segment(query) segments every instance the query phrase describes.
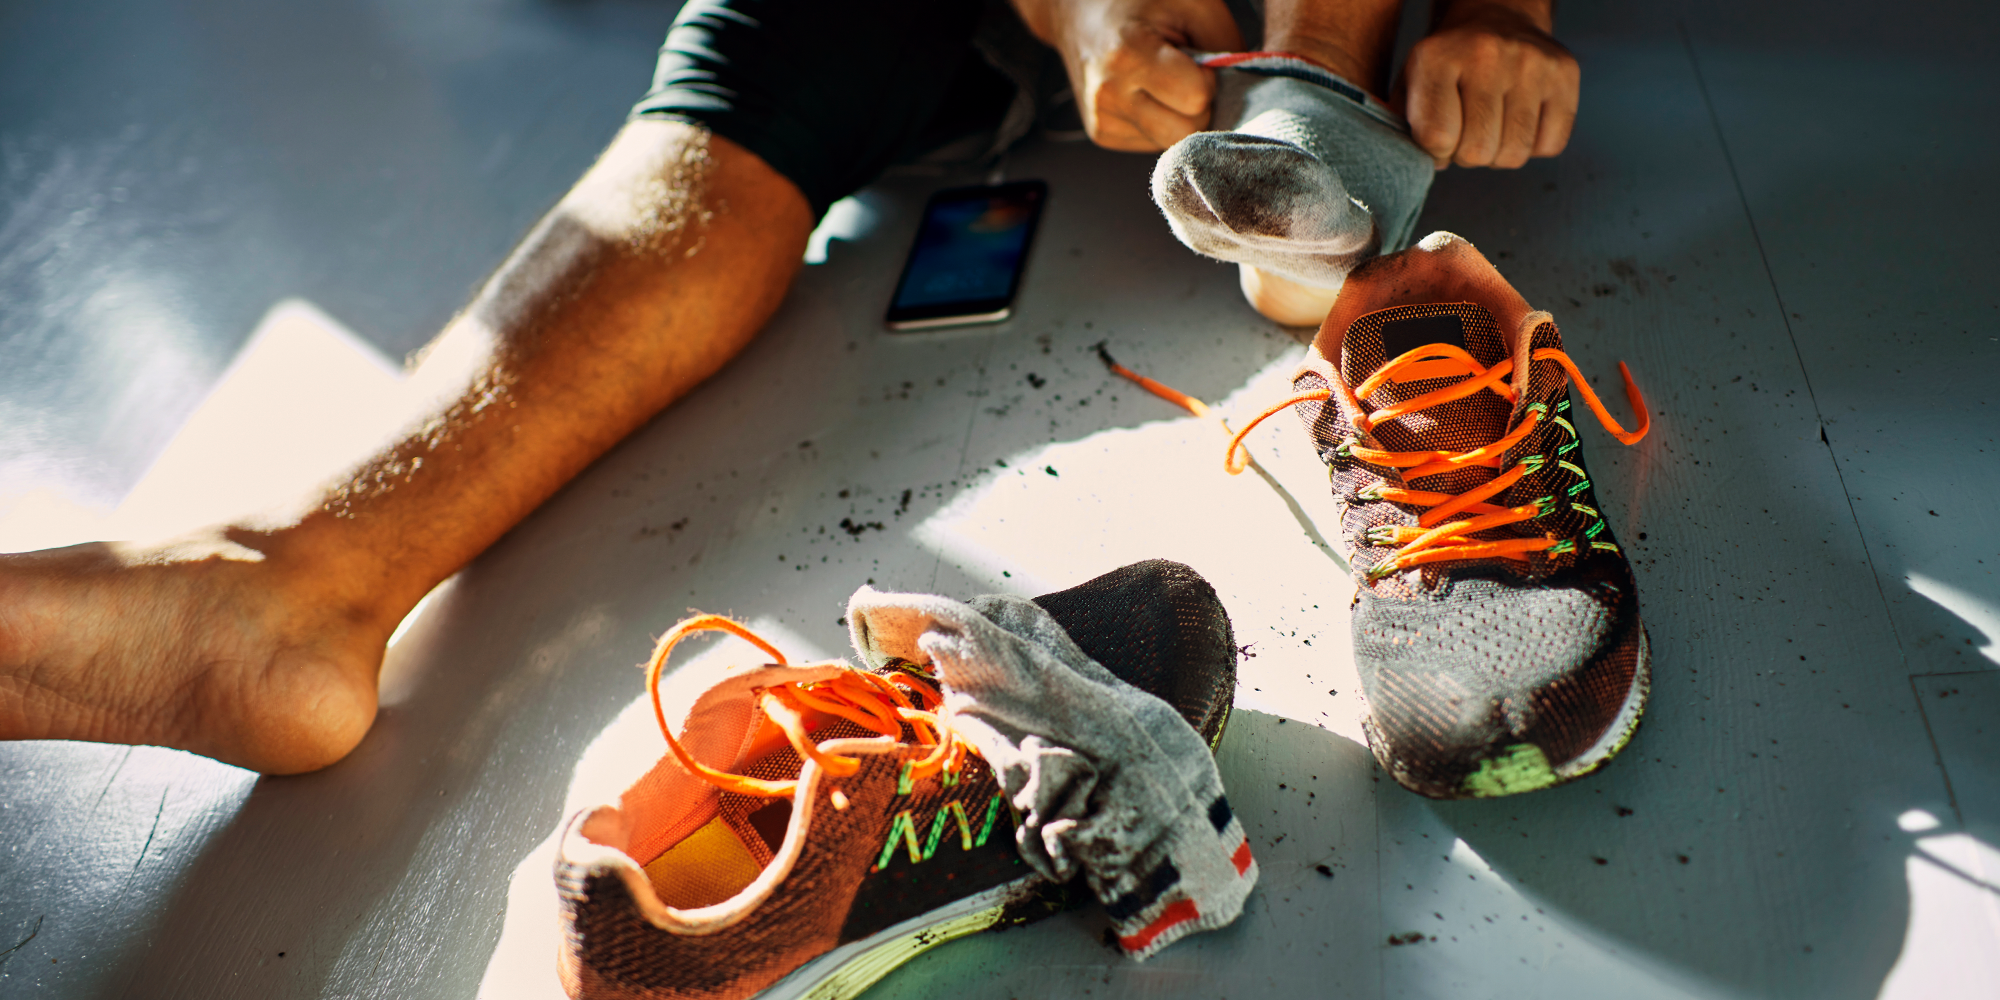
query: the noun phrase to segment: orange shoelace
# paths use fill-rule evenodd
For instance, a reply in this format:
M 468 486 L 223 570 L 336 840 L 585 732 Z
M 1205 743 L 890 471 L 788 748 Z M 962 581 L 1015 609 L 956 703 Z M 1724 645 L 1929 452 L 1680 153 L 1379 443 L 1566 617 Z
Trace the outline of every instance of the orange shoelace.
M 1364 446 L 1359 437 L 1384 422 L 1488 390 L 1513 403 L 1519 391 L 1508 378 L 1514 366 L 1511 357 L 1487 368 L 1461 349 L 1440 343 L 1413 349 L 1388 362 L 1358 386 L 1349 389 L 1344 379 L 1336 381 L 1339 401 L 1356 433 L 1338 446 L 1335 453 L 1399 472 L 1404 482 L 1465 467 L 1499 468 L 1504 454 L 1550 418 L 1546 405 L 1532 404 L 1518 426 L 1494 442 L 1463 452 L 1435 451 L 1393 452 Z M 1469 535 L 1541 517 L 1553 498 L 1510 508 L 1484 502 L 1547 464 L 1546 456 L 1529 455 L 1482 486 L 1457 495 L 1389 486 L 1386 480 L 1364 489 L 1359 496 L 1426 508 L 1415 525 L 1371 528 L 1369 542 L 1401 548 L 1368 571 L 1372 580 L 1426 563 L 1497 558 L 1526 561 L 1530 554 L 1572 543 L 1552 537 L 1478 540 Z M 1650 430 L 1650 415 L 1626 364 L 1618 363 L 1627 398 L 1638 417 L 1638 429 L 1628 432 L 1612 417 L 1565 351 L 1544 347 L 1531 353 L 1531 360 L 1553 360 L 1560 364 L 1603 427 L 1624 445 L 1636 444 Z M 1250 460 L 1243 440 L 1262 421 L 1301 402 L 1333 399 L 1336 389 L 1314 389 L 1295 393 L 1269 406 L 1233 435 L 1225 454 L 1224 469 L 1231 475 L 1240 474 Z M 1466 377 L 1452 385 L 1367 413 L 1360 402 L 1405 370 L 1420 378 Z M 1100 345 L 1100 357 L 1111 371 L 1200 417 L 1213 414 L 1201 401 L 1118 365 Z M 1445 520 L 1459 514 L 1474 515 L 1461 520 Z
M 944 699 L 935 687 L 901 670 L 884 675 L 849 668 L 834 677 L 814 682 L 787 682 L 756 690 L 756 704 L 782 731 L 801 758 L 815 761 L 829 776 L 846 777 L 858 772 L 860 759 L 823 752 L 812 738 L 808 711 L 843 718 L 880 735 L 900 740 L 905 722 L 916 736 L 916 745 L 934 747 L 930 755 L 912 764 L 906 778 L 920 779 L 945 771 L 956 775 L 967 753 L 974 752 L 936 711 Z M 671 750 L 686 771 L 725 791 L 760 797 L 791 797 L 798 780 L 772 781 L 719 771 L 697 761 L 675 736 L 665 716 L 658 687 L 671 649 L 687 636 L 704 631 L 726 631 L 747 640 L 772 657 L 777 666 L 789 665 L 782 653 L 742 624 L 721 615 L 699 614 L 680 622 L 661 637 L 646 667 L 648 688 L 656 718 Z

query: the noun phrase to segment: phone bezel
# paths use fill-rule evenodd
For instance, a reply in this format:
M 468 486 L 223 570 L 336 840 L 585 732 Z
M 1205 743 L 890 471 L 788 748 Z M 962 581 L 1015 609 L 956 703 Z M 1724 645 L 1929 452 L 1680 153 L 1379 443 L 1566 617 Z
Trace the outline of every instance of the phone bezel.
M 1023 180 L 994 185 L 963 186 L 935 191 L 927 200 L 918 226 L 891 294 L 891 302 L 884 321 L 890 330 L 909 331 L 963 325 L 1001 322 L 1011 317 L 1011 307 L 1020 290 L 1048 197 L 1047 184 L 1040 180 Z M 942 302 L 899 308 L 894 303 L 913 267 L 925 231 L 934 211 L 941 205 L 956 201 L 1003 196 L 1019 197 L 1026 192 L 1033 192 L 1031 212 L 1021 250 L 1014 264 L 1005 296 Z

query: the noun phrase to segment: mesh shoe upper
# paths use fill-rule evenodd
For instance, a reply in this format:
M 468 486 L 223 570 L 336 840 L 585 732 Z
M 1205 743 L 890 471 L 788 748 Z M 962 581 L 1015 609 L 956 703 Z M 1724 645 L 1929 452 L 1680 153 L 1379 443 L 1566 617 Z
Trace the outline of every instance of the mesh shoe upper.
M 1541 352 L 1560 352 L 1561 336 L 1548 314 L 1533 312 L 1474 248 L 1441 233 L 1411 250 L 1379 259 L 1352 275 L 1296 383 L 1302 388 L 1358 389 L 1405 352 L 1436 343 L 1458 348 L 1487 370 L 1509 364 L 1512 395 L 1485 389 L 1358 428 L 1341 396 L 1298 404 L 1343 505 L 1343 533 L 1359 585 L 1353 615 L 1354 651 L 1370 710 L 1369 741 L 1379 760 L 1405 787 L 1440 798 L 1494 795 L 1546 786 L 1595 766 L 1621 743 L 1644 692 L 1644 642 L 1632 574 L 1596 502 L 1580 451 L 1565 367 Z M 1405 566 L 1398 545 L 1442 524 L 1525 507 L 1536 513 L 1469 534 L 1468 542 L 1528 540 L 1542 547 L 1507 558 L 1449 559 Z M 1452 362 L 1419 362 L 1396 371 L 1359 401 L 1367 415 L 1449 390 L 1468 376 Z M 1388 468 L 1356 454 L 1474 451 L 1528 429 L 1489 464 Z M 1477 490 L 1511 471 L 1518 476 L 1506 487 L 1453 517 L 1419 523 L 1438 498 Z
M 1230 623 L 1212 586 L 1188 566 L 1165 560 L 1150 560 L 1125 566 L 1073 588 L 1034 598 L 1063 628 L 1082 651 L 1124 681 L 1168 702 L 1214 747 L 1219 740 L 1234 698 L 1237 654 Z
M 847 669 L 836 666 L 735 671 L 697 700 L 680 740 L 701 764 L 753 779 L 800 780 L 798 794 L 780 799 L 706 786 L 669 755 L 626 793 L 619 805 L 579 814 L 565 835 L 556 872 L 566 931 L 560 969 L 571 996 L 722 999 L 754 996 L 807 963 L 912 920 L 973 906 L 943 939 L 998 922 L 1019 922 L 1053 913 L 1076 898 L 1032 875 L 1015 846 L 1015 819 L 988 763 L 974 752 L 934 775 L 916 769 L 931 748 L 912 745 L 918 734 L 904 723 L 902 744 L 891 742 L 846 719 L 821 720 L 809 739 L 861 760 L 857 773 L 832 780 L 773 733 L 753 706 L 769 686 Z M 1209 586 L 1185 566 L 1157 561 L 1131 566 L 1042 600 L 1053 618 L 1111 673 L 1169 702 L 1199 733 L 1219 732 L 1233 696 L 1235 653 L 1226 616 Z M 898 661 L 881 673 L 917 669 Z

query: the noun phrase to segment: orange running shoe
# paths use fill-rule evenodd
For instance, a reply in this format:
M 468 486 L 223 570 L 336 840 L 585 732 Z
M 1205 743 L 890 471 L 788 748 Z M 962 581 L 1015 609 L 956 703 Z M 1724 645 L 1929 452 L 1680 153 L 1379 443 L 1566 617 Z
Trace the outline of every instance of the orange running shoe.
M 1370 713 L 1363 725 L 1376 760 L 1409 790 L 1440 799 L 1494 797 L 1547 787 L 1592 772 L 1624 747 L 1637 727 L 1648 693 L 1649 651 L 1631 570 L 1595 497 L 1581 451 L 1570 387 L 1615 439 L 1634 445 L 1650 426 L 1642 398 L 1622 362 L 1626 395 L 1640 422 L 1628 433 L 1612 418 L 1568 357 L 1551 314 L 1534 310 L 1468 241 L 1441 231 L 1405 251 L 1379 257 L 1350 274 L 1293 384 L 1299 391 L 1266 410 L 1235 435 L 1224 458 L 1227 471 L 1239 473 L 1250 460 L 1240 447 L 1251 426 L 1291 406 L 1302 416 L 1342 506 L 1342 533 L 1358 587 L 1352 611 L 1353 651 Z M 1201 416 L 1211 414 L 1204 403 L 1124 369 L 1102 354 L 1110 369 Z
M 1438 232 L 1409 250 L 1379 258 L 1350 275 L 1294 384 L 1301 391 L 1293 400 L 1330 472 L 1358 590 L 1352 612 L 1353 649 L 1369 708 L 1366 730 L 1375 757 L 1404 787 L 1433 798 L 1493 797 L 1547 787 L 1592 772 L 1626 745 L 1639 721 L 1648 693 L 1649 653 L 1632 572 L 1594 495 L 1580 448 L 1571 386 L 1611 435 L 1629 446 L 1644 436 L 1650 421 L 1626 366 L 1619 366 L 1639 426 L 1628 433 L 1609 414 L 1569 358 L 1551 314 L 1534 310 L 1468 241 Z
M 794 667 L 742 626 L 716 615 L 682 621 L 660 640 L 648 669 L 648 684 L 671 752 L 618 801 L 574 817 L 562 840 L 555 872 L 565 926 L 558 971 L 570 997 L 661 1000 L 854 997 L 896 967 L 931 947 L 980 930 L 1044 917 L 1082 900 L 1035 873 L 1015 844 L 1016 818 L 993 768 L 940 711 L 944 694 L 933 671 L 903 659 L 869 672 L 836 662 Z M 1107 670 L 1163 699 L 1213 747 L 1233 699 L 1236 651 L 1226 615 L 1210 587 L 1185 566 L 1157 561 L 1128 567 L 1036 602 Z M 731 631 L 760 646 L 778 665 L 729 672 L 698 699 L 678 737 L 666 722 L 656 687 L 668 654 L 680 638 L 705 628 Z M 1145 954 L 1195 927 L 1194 903 L 1176 894 L 1165 864 L 1109 908 L 1118 924 L 1144 922 L 1120 941 L 1130 953 Z M 1200 824 L 1234 849 L 1232 878 L 1255 875 L 1240 823 L 1218 796 Z

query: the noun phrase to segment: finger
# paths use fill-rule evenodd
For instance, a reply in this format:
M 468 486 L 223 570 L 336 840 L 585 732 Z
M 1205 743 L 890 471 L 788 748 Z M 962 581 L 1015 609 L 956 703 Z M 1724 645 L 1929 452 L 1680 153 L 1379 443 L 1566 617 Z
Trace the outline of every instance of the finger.
M 1459 143 L 1462 129 L 1462 111 L 1459 99 L 1458 78 L 1455 72 L 1443 72 L 1431 67 L 1413 55 L 1408 77 L 1408 117 L 1416 143 L 1431 155 L 1440 170 L 1448 164 Z
M 1107 149 L 1130 152 L 1158 152 L 1167 146 L 1150 138 L 1141 124 L 1139 109 L 1143 106 L 1171 116 L 1172 112 L 1136 91 L 1127 89 L 1121 91 L 1108 84 L 1100 89 L 1093 104 L 1094 112 L 1086 127 L 1094 144 Z
M 1097 130 L 1089 135 L 1095 145 L 1108 150 L 1123 152 L 1152 153 L 1161 151 L 1164 147 L 1156 144 L 1139 132 L 1133 123 L 1123 118 L 1101 118 Z
M 1206 123 L 1206 108 L 1200 117 L 1185 115 L 1160 102 L 1145 92 L 1134 93 L 1128 116 L 1138 132 L 1154 144 L 1149 151 L 1163 150 L 1198 130 Z
M 1532 153 L 1538 132 L 1542 102 L 1531 96 L 1524 95 L 1516 91 L 1509 94 L 1505 101 L 1499 145 L 1492 165 L 1504 169 L 1517 169 L 1525 164 Z
M 1079 97 L 1078 106 L 1087 134 L 1093 143 L 1104 148 L 1119 151 L 1146 151 L 1152 147 L 1131 121 L 1130 108 L 1132 89 L 1129 81 L 1118 81 L 1114 66 L 1086 64 L 1082 69 L 1084 88 Z
M 1543 105 L 1532 155 L 1536 157 L 1553 157 L 1561 153 L 1566 147 L 1572 131 L 1575 119 L 1575 110 L 1552 101 Z
M 1453 158 L 1454 163 L 1465 167 L 1486 166 L 1492 164 L 1499 149 L 1503 123 L 1504 109 L 1500 95 L 1487 90 L 1461 84 L 1459 95 L 1463 113 L 1460 136 Z
M 1184 116 L 1205 120 L 1214 89 L 1214 72 L 1198 65 L 1185 53 L 1173 46 L 1162 44 L 1134 78 L 1137 89 L 1150 95 L 1161 104 Z

